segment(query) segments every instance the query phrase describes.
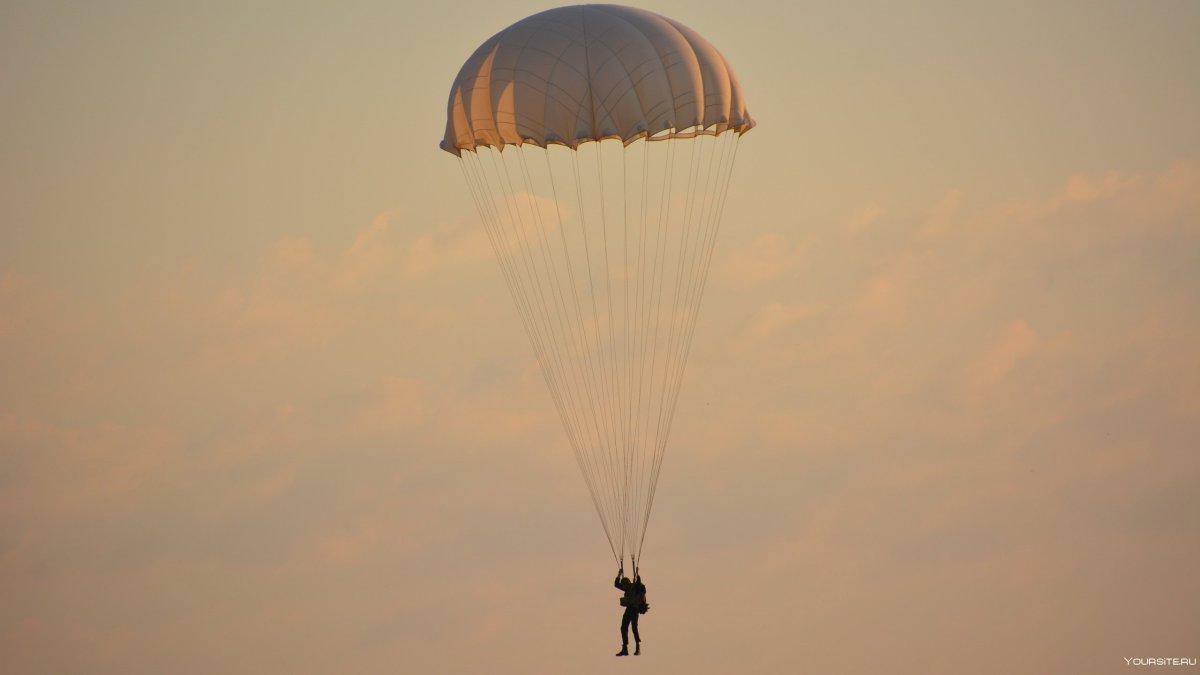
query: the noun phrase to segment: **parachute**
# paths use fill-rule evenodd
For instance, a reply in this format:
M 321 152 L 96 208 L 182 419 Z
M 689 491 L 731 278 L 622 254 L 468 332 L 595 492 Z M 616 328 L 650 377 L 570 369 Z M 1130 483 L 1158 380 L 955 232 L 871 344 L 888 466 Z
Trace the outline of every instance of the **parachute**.
M 680 392 L 740 136 L 753 127 L 739 83 L 724 57 L 696 32 L 675 21 L 644 10 L 615 5 L 580 5 L 547 10 L 517 22 L 483 43 L 463 65 L 451 88 L 443 149 L 457 156 L 508 288 L 541 369 L 615 559 L 639 560 Z

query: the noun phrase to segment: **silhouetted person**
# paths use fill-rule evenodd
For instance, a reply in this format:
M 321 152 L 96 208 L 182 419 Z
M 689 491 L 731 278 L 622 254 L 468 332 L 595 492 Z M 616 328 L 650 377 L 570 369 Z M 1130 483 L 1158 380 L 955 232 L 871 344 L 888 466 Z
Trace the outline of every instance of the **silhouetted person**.
M 638 629 L 638 619 L 640 614 L 645 612 L 648 608 L 646 601 L 646 589 L 640 578 L 640 574 L 635 570 L 635 577 L 633 581 L 624 576 L 623 566 L 614 581 L 614 586 L 625 593 L 620 602 L 624 609 L 621 626 L 622 638 L 622 649 L 616 656 L 623 656 L 628 655 L 628 637 L 629 627 L 632 626 L 635 643 L 635 650 L 634 655 L 640 655 L 640 637 Z

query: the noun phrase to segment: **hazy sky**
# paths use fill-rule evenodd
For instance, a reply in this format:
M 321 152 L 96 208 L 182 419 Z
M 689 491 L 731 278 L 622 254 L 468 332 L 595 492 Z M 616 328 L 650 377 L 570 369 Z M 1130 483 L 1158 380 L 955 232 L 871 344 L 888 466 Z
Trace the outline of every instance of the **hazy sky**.
M 646 655 L 615 664 L 619 617 L 611 556 L 454 158 L 439 150 L 449 83 L 476 45 L 506 25 L 550 5 L 536 3 L 0 2 L 0 669 L 7 673 L 601 673 L 620 668 L 659 673 L 1126 673 L 1126 657 L 1200 657 L 1200 86 L 1200 3 L 1178 2 L 733 3 L 696 0 L 643 5 L 692 26 L 720 49 L 738 72 L 758 127 L 744 137 L 645 551 L 652 610 L 642 621 Z

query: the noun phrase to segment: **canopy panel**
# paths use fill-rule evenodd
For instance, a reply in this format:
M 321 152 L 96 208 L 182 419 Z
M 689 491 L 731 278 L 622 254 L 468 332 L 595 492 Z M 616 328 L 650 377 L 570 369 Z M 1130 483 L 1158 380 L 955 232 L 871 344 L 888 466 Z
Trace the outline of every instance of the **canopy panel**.
M 755 125 L 747 111 L 740 85 L 724 57 L 707 41 L 687 26 L 648 11 L 617 5 L 594 4 L 556 8 L 532 15 L 506 28 L 482 44 L 462 67 L 450 91 L 446 132 L 440 147 L 456 155 L 479 146 L 502 148 L 507 144 L 564 145 L 575 149 L 581 142 L 613 138 L 628 143 L 643 137 L 659 139 L 721 133 L 728 130 L 744 133 Z

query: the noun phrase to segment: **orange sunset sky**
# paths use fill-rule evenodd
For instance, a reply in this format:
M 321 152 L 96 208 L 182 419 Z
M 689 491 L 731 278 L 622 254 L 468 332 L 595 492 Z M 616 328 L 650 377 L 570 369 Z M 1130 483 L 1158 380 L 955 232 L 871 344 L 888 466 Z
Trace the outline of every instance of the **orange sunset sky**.
M 641 623 L 645 654 L 620 661 L 615 565 L 455 159 L 440 149 L 449 87 L 465 58 L 492 33 L 549 5 L 535 2 L 0 2 L 0 672 L 18 674 L 600 673 L 1138 673 L 1125 658 L 1200 656 L 1200 5 L 1192 0 L 1143 2 L 653 2 L 641 6 L 688 24 L 718 47 L 737 72 L 758 127 L 743 137 L 644 554 L 652 610 Z

